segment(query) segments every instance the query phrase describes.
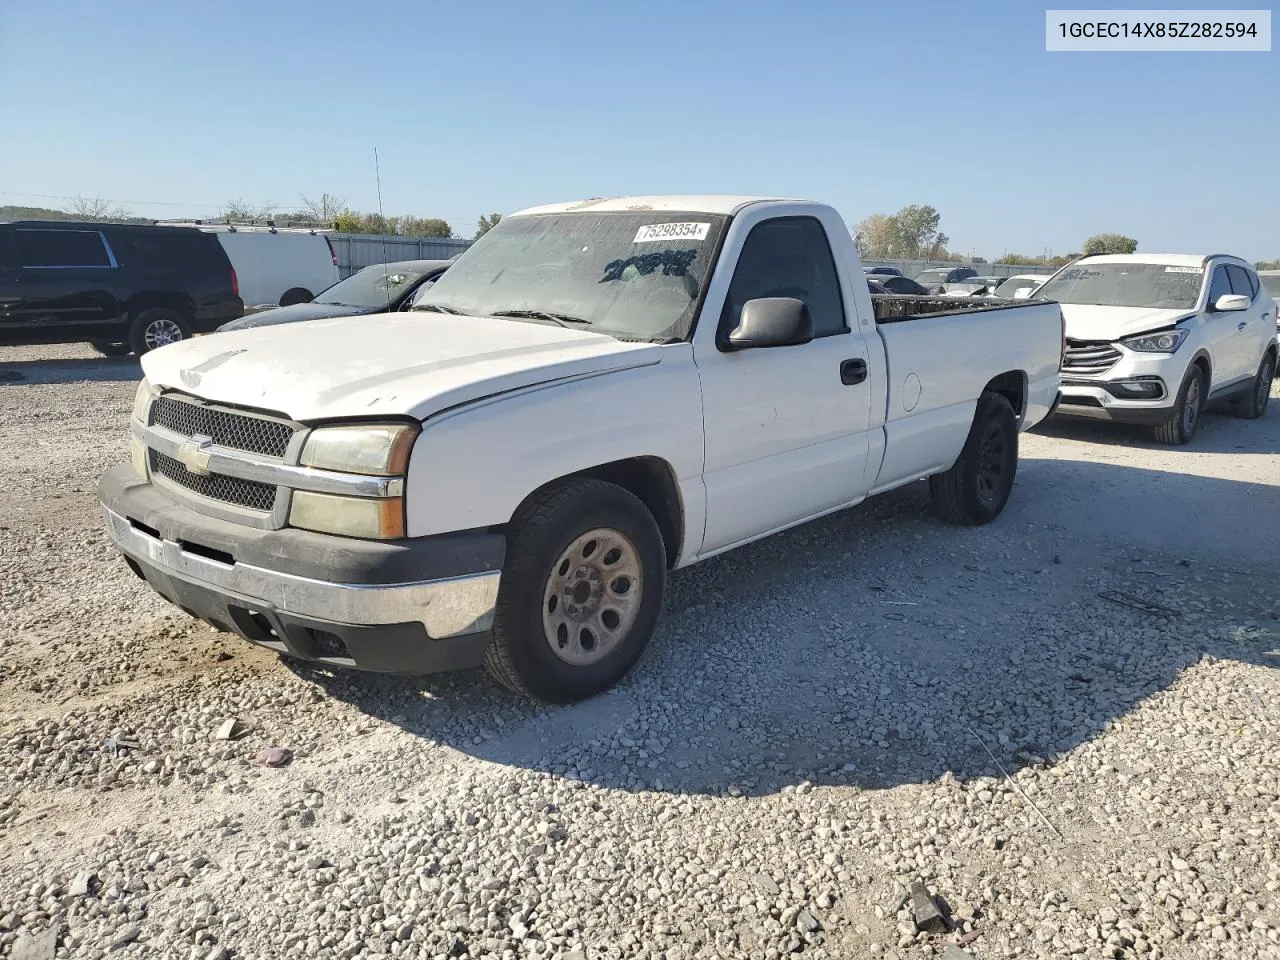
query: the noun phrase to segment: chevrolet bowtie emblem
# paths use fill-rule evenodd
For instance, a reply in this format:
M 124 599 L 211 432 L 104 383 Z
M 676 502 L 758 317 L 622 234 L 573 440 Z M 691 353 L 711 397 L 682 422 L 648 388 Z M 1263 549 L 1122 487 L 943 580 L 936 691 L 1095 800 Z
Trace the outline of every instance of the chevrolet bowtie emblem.
M 177 459 L 184 464 L 190 473 L 201 476 L 207 476 L 210 472 L 209 466 L 212 454 L 212 438 L 205 436 L 194 436 L 182 444 L 177 451 Z

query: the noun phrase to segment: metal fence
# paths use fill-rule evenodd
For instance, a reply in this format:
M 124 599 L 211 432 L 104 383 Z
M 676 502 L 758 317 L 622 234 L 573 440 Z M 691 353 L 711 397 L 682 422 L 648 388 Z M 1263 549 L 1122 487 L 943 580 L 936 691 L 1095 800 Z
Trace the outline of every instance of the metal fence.
M 437 260 L 450 259 L 466 250 L 473 241 L 459 238 L 438 238 L 368 235 L 344 233 L 327 233 L 336 254 L 341 278 L 345 278 L 358 270 L 374 264 L 416 259 Z
M 1042 264 L 1017 264 L 965 263 L 941 261 L 862 258 L 863 266 L 888 266 L 898 268 L 906 277 L 913 277 L 924 270 L 936 267 L 971 267 L 981 276 L 994 276 L 1007 277 L 1024 274 L 1049 275 L 1055 272 L 1059 268 Z

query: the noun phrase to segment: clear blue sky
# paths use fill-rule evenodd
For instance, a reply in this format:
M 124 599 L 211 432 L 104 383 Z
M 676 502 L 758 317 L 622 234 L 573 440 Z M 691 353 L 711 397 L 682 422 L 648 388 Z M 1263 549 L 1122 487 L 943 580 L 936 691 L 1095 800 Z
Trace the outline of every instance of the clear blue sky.
M 282 0 L 187 2 L 0 0 L 0 130 L 0 202 L 60 206 L 29 194 L 103 196 L 151 217 L 209 214 L 228 198 L 291 205 L 301 194 L 335 193 L 356 209 L 377 209 L 372 149 L 379 148 L 385 212 L 444 217 L 468 237 L 481 213 L 595 195 L 708 192 L 796 195 L 832 202 L 850 222 L 916 201 L 937 206 L 955 250 L 993 257 L 1004 252 L 1074 251 L 1091 232 L 1118 231 L 1137 237 L 1143 250 L 1231 251 L 1252 259 L 1280 257 L 1280 53 L 1047 54 L 1044 50 L 1044 4 L 665 0 L 645 2 L 289 2 Z

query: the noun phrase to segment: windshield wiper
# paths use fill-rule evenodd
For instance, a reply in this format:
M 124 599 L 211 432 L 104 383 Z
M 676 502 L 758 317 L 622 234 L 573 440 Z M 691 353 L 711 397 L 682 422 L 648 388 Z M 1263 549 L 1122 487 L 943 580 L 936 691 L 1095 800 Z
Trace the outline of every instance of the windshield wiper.
M 522 319 L 539 319 L 551 321 L 562 327 L 568 327 L 573 324 L 582 325 L 591 325 L 593 321 L 566 314 L 538 310 L 524 309 L 492 311 L 489 315 L 495 317 L 502 317 Z
M 410 310 L 412 311 L 436 312 L 453 315 L 467 315 L 466 311 L 442 304 L 434 303 L 415 305 Z

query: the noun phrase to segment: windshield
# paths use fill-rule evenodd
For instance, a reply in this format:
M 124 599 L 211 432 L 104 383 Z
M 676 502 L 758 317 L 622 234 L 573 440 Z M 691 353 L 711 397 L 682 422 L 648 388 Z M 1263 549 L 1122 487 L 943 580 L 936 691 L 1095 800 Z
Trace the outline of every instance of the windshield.
M 1014 298 L 1017 291 L 1021 289 L 1033 289 L 1041 280 L 1035 279 L 1014 277 L 1006 280 L 1002 283 L 994 290 L 994 294 L 999 297 L 1010 298 Z
M 934 284 L 938 284 L 944 282 L 952 270 L 944 268 L 940 269 L 935 268 L 924 271 L 916 275 L 914 279 L 918 282 L 925 285 Z
M 1081 263 L 1064 269 L 1036 291 L 1035 297 L 1071 304 L 1083 304 L 1161 309 L 1192 309 L 1197 303 L 1203 279 L 1203 268 L 1191 266 L 1173 266 L 1145 263 Z
M 378 264 L 363 269 L 325 290 L 315 298 L 314 303 L 370 308 L 384 308 L 413 286 L 423 275 L 422 271 L 409 270 L 398 264 Z
M 477 241 L 437 283 L 414 304 L 413 311 L 434 310 L 484 316 L 517 314 L 527 321 L 559 322 L 627 339 L 660 340 L 687 338 L 726 217 L 701 213 L 565 213 L 506 218 Z

